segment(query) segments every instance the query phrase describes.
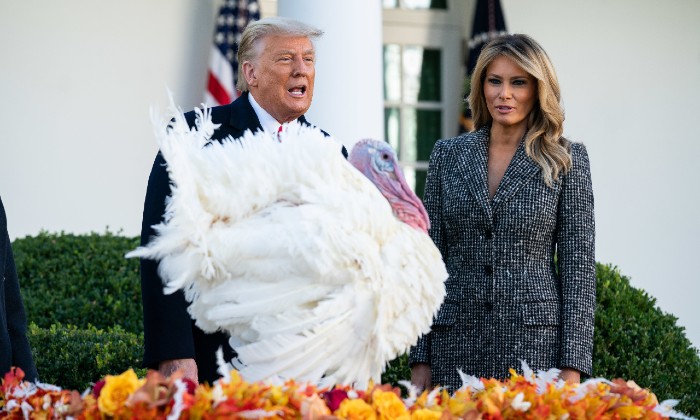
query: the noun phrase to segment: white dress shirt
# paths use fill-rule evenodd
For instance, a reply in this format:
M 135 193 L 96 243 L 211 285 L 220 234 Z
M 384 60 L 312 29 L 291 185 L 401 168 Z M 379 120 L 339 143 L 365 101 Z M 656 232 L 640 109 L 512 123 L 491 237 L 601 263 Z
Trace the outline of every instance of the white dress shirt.
M 288 123 L 281 124 L 272 116 L 258 104 L 253 95 L 249 93 L 249 99 L 252 106 L 260 122 L 263 129 L 271 133 L 278 133 L 280 125 L 284 131 Z

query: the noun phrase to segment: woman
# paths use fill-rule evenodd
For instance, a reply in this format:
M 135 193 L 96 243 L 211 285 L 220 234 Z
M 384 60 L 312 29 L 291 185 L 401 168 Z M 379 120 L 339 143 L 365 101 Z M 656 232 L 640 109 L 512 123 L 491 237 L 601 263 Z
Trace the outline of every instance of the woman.
M 535 371 L 558 367 L 564 380 L 579 382 L 581 373 L 591 375 L 595 300 L 594 224 L 593 199 L 588 156 L 585 147 L 562 138 L 564 116 L 560 101 L 560 90 L 552 64 L 541 46 L 527 35 L 506 35 L 488 43 L 481 53 L 472 76 L 470 102 L 476 131 L 455 138 L 438 141 L 431 155 L 424 200 L 431 222 L 430 236 L 441 251 L 448 270 L 447 296 L 434 321 L 431 332 L 419 340 L 410 355 L 413 383 L 424 389 L 436 385 L 448 386 L 453 391 L 462 385 L 458 371 L 479 377 L 504 379 L 509 377 L 509 368 L 520 369 L 522 359 Z

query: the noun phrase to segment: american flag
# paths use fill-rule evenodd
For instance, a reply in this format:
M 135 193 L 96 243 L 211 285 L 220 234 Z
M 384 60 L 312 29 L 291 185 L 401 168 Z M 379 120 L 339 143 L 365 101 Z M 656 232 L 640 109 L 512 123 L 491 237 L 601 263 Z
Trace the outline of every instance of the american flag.
M 260 19 L 259 5 L 256 0 L 226 0 L 219 10 L 210 58 L 207 83 L 207 88 L 205 94 L 205 102 L 207 106 L 212 106 L 228 104 L 240 95 L 235 86 L 238 75 L 238 68 L 237 53 L 243 30 L 249 22 Z
M 489 41 L 501 35 L 507 34 L 506 26 L 503 11 L 499 0 L 477 0 L 476 8 L 473 21 L 471 37 L 468 42 L 469 54 L 467 63 L 467 74 L 471 74 L 483 46 Z
M 468 42 L 469 51 L 465 65 L 466 69 L 464 99 L 469 95 L 470 91 L 469 83 L 470 77 L 482 48 L 487 42 L 501 35 L 507 34 L 506 24 L 502 8 L 499 0 L 477 0 L 474 15 L 471 36 Z M 471 118 L 471 110 L 464 104 L 460 118 L 459 133 L 472 131 L 473 125 Z

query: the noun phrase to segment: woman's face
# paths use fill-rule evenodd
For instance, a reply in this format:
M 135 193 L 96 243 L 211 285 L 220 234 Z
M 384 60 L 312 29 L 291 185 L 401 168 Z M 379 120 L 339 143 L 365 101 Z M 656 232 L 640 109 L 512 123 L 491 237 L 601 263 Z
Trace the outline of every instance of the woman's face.
M 508 58 L 504 56 L 498 56 L 487 67 L 483 90 L 488 110 L 493 120 L 492 126 L 497 125 L 510 129 L 526 127 L 528 116 L 535 104 L 537 95 L 536 79 Z

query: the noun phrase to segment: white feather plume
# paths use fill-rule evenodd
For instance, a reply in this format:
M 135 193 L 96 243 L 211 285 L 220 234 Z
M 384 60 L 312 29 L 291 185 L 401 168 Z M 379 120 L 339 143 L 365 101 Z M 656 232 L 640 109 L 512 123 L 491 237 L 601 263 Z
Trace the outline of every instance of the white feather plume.
M 154 124 L 158 125 L 173 118 L 169 128 L 155 131 L 173 185 L 164 222 L 156 227 L 157 236 L 146 246 L 131 252 L 128 256 L 160 260 L 159 271 L 167 294 L 181 289 L 190 303 L 189 311 L 199 327 L 208 332 L 222 330 L 228 333 L 239 358 L 233 363 L 245 379 L 255 381 L 279 376 L 329 385 L 341 383 L 363 387 L 371 380 L 378 382 L 387 362 L 409 349 L 427 331 L 444 297 L 447 274 L 439 252 L 426 234 L 396 219 L 388 202 L 368 179 L 343 158 L 339 145 L 316 128 L 291 123 L 279 142 L 277 133 L 248 131 L 238 140 L 209 141 L 215 127 L 207 110 L 197 112 L 197 126 L 190 130 L 181 111 L 171 104 L 170 115 Z

